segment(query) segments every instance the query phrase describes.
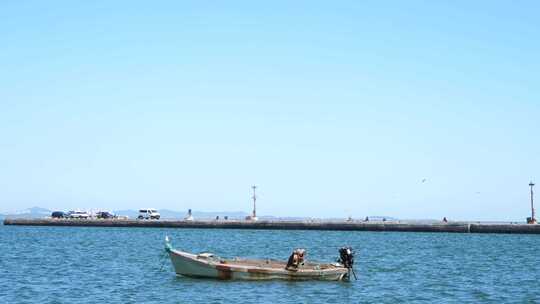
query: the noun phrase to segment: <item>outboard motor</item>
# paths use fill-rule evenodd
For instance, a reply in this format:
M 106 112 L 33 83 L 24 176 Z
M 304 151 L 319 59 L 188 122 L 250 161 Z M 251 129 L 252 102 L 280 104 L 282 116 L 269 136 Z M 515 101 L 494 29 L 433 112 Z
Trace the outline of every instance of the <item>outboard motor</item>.
M 343 267 L 350 268 L 353 266 L 354 262 L 354 255 L 353 251 L 351 247 L 343 247 L 339 249 L 340 259 L 339 257 L 339 262 L 345 266 Z
M 339 263 L 349 270 L 349 278 L 350 276 L 351 271 L 355 279 L 357 279 L 356 275 L 355 275 L 353 267 L 354 261 L 354 255 L 353 251 L 351 247 L 343 247 L 339 249 L 340 258 L 338 260 Z

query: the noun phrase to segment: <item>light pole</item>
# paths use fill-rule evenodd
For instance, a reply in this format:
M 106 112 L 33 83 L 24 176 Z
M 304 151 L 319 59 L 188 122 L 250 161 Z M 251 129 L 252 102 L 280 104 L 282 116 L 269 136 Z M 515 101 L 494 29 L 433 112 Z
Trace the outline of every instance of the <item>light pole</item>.
M 531 181 L 529 184 L 530 188 L 530 192 L 531 210 L 531 217 L 528 223 L 533 224 L 537 223 L 536 222 L 534 204 L 534 195 L 533 188 L 535 184 Z
M 257 186 L 253 185 L 252 187 L 253 191 L 253 198 L 252 196 L 253 202 L 253 207 L 252 220 L 257 220 L 256 211 L 256 190 Z

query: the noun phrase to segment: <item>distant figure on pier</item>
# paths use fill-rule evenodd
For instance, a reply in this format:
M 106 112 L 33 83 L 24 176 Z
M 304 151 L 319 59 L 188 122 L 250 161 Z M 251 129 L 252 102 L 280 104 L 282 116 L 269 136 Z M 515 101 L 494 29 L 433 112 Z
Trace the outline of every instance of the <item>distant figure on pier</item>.
M 448 221 L 446 217 L 443 217 L 443 222 L 447 223 Z
M 192 215 L 192 211 L 190 208 L 188 211 L 188 214 L 185 218 L 186 221 L 193 221 L 194 219 Z
M 219 220 L 219 216 L 215 216 L 217 217 L 214 219 Z
M 367 215 L 365 218 L 365 222 L 368 222 L 369 221 L 369 217 Z

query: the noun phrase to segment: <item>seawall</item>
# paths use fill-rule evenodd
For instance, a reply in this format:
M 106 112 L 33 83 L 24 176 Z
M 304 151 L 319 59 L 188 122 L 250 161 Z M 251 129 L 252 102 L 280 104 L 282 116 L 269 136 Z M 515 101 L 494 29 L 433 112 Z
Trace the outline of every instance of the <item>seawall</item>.
M 114 219 L 110 220 L 90 219 L 53 219 L 49 218 L 37 219 L 8 219 L 4 219 L 4 225 L 41 226 L 71 226 L 94 227 L 143 227 L 166 228 L 204 228 L 209 229 L 213 228 L 226 229 L 263 229 L 286 230 L 322 230 L 345 231 L 386 231 L 409 232 L 439 232 L 462 233 L 500 233 L 523 234 L 540 234 L 540 225 L 516 224 L 467 223 L 468 222 L 430 223 L 398 222 L 383 222 L 311 221 L 271 221 L 261 220 L 256 222 L 228 220 L 199 220 L 195 221 L 175 220 L 136 220 Z

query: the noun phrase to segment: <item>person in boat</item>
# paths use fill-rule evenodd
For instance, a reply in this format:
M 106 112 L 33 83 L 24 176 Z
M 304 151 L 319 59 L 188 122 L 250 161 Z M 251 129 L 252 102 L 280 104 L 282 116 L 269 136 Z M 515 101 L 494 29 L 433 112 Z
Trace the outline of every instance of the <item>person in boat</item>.
M 285 268 L 287 270 L 297 271 L 299 266 L 300 266 L 304 264 L 306 249 L 302 249 L 298 248 L 300 249 L 295 249 L 289 258 L 287 264 Z

